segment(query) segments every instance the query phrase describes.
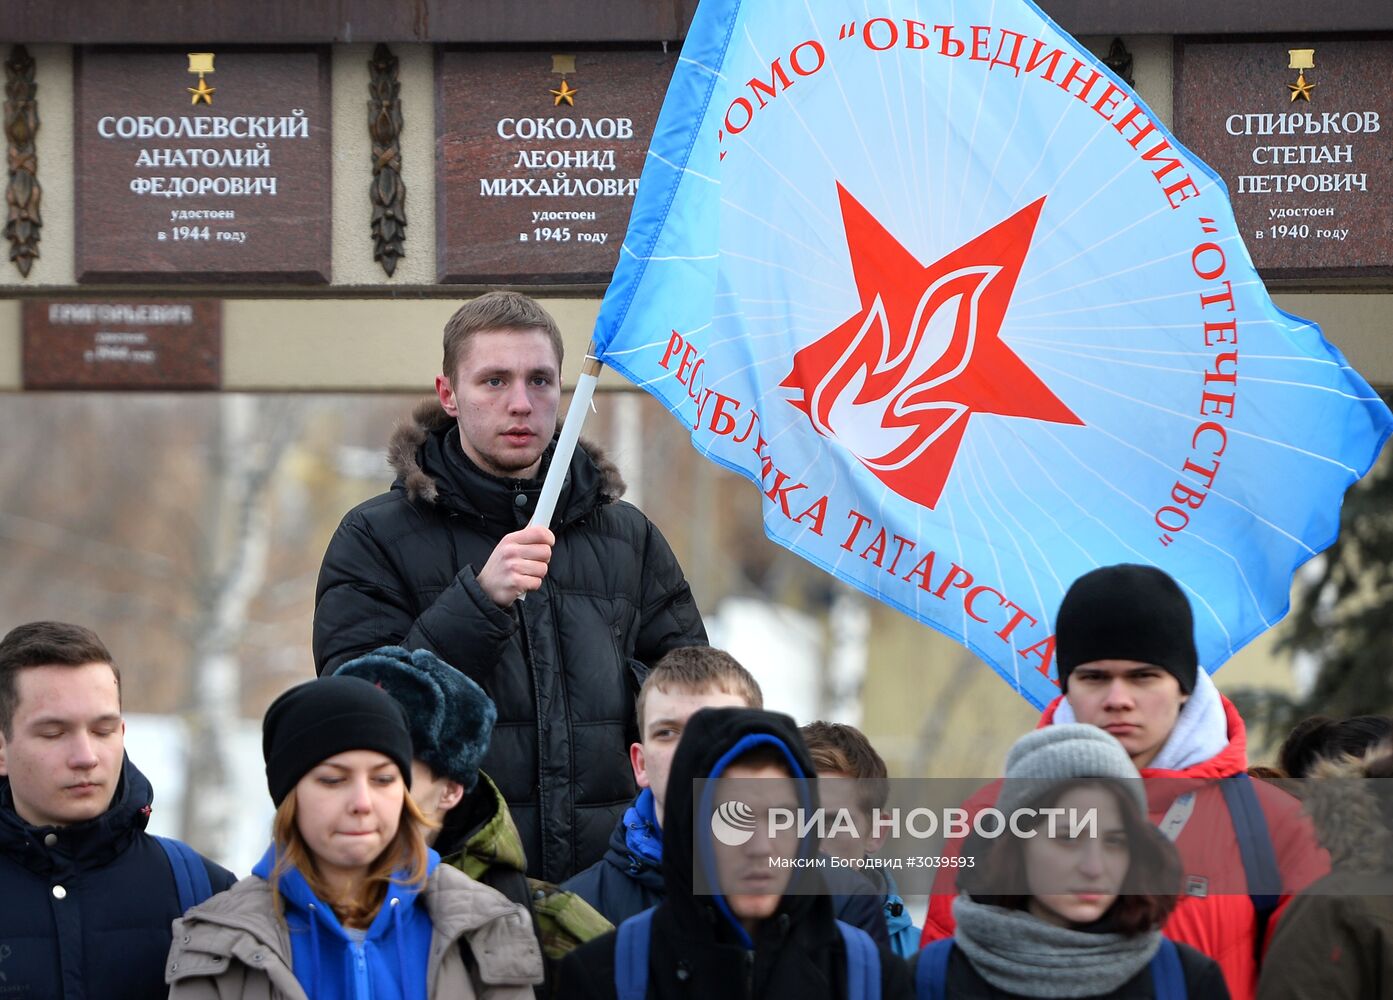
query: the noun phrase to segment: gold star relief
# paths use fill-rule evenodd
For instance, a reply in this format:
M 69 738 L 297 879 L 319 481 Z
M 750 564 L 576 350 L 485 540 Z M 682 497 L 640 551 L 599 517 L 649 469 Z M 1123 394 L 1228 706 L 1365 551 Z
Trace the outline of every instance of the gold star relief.
M 200 74 L 197 87 L 190 87 L 185 89 L 192 94 L 191 104 L 195 105 L 201 101 L 211 106 L 212 102 L 212 96 L 217 88 L 209 87 L 204 79 Z
M 548 91 L 554 96 L 554 106 L 558 106 L 564 102 L 573 107 L 575 106 L 574 96 L 579 90 L 570 86 L 564 77 L 560 84 L 560 88 Z
M 1311 91 L 1317 84 L 1307 82 L 1304 77 L 1304 72 L 1300 72 L 1296 83 L 1286 85 L 1291 92 L 1290 97 L 1290 102 L 1294 102 L 1299 97 L 1310 103 L 1311 99 Z

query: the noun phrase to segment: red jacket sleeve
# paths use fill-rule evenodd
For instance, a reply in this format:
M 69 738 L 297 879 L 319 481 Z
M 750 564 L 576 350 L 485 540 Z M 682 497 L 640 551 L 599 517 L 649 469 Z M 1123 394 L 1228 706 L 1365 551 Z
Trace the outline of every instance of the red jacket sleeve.
M 952 915 L 952 902 L 957 894 L 957 879 L 961 868 L 944 865 L 937 869 L 925 921 L 920 940 L 921 947 L 940 939 L 953 936 L 955 929 L 955 921 Z M 971 819 L 996 801 L 1002 783 L 998 780 L 985 787 L 966 800 L 963 805 Z M 963 838 L 950 838 L 945 841 L 941 856 L 946 859 L 957 858 L 962 852 Z
M 1330 855 L 1320 844 L 1311 821 L 1298 800 L 1283 790 L 1261 781 L 1255 781 L 1254 785 L 1267 823 L 1282 882 L 1282 896 L 1268 923 L 1263 944 L 1264 953 L 1293 896 L 1330 872 Z

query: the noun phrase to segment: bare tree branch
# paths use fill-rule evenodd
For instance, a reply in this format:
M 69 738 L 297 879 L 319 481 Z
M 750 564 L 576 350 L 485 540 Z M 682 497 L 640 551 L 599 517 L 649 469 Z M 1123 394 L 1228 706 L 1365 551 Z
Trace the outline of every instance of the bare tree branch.
M 208 585 L 202 589 L 193 637 L 193 680 L 187 720 L 189 729 L 189 773 L 199 775 L 198 794 L 185 794 L 183 814 L 185 836 L 198 850 L 216 857 L 225 856 L 229 829 L 237 807 L 232 783 L 229 741 L 240 717 L 241 678 L 236 649 L 246 629 L 249 606 L 264 581 L 271 540 L 271 518 L 266 493 L 282 457 L 300 429 L 300 408 L 268 402 L 249 396 L 220 397 L 220 444 L 213 461 L 214 488 L 207 535 Z

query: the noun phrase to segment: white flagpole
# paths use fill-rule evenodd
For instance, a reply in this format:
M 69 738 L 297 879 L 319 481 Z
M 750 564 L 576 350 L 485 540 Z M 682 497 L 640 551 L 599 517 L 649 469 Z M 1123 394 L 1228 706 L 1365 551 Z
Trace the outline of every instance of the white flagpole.
M 564 423 L 535 509 L 528 526 L 549 526 L 583 424 L 590 410 L 593 396 L 603 365 L 594 354 L 595 346 L 593 340 L 589 345 Z

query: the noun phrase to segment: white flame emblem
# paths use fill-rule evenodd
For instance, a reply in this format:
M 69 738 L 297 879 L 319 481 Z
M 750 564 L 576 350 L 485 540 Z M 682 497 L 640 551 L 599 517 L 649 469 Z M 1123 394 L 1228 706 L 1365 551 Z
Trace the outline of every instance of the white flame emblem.
M 858 331 L 837 362 L 811 392 L 810 416 L 819 432 L 840 442 L 869 468 L 890 471 L 906 467 L 970 411 L 965 403 L 933 397 L 933 390 L 955 379 L 969 366 L 976 340 L 978 304 L 985 287 L 1002 269 L 993 265 L 962 268 L 935 280 L 923 291 L 907 331 L 900 338 L 893 335 L 881 296 L 877 294 Z M 888 391 L 863 399 L 869 378 L 892 374 L 896 377 Z M 936 418 L 889 422 L 887 416 L 901 418 L 937 412 Z M 941 293 L 955 285 L 966 286 L 966 290 L 950 290 L 944 298 Z M 901 341 L 899 352 L 890 357 L 894 342 Z

